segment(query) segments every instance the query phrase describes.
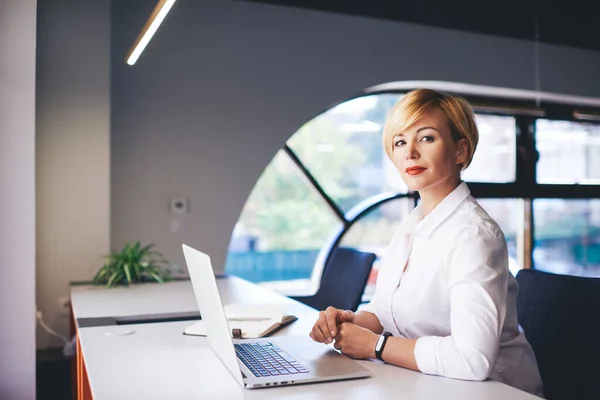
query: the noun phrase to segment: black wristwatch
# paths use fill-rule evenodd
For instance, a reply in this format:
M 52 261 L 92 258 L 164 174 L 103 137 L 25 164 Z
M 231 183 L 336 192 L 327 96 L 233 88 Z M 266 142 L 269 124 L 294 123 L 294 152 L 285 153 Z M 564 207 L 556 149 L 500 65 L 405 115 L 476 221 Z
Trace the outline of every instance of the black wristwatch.
M 380 337 L 376 344 L 375 351 L 376 358 L 382 361 L 383 361 L 382 355 L 388 338 L 393 335 L 389 332 L 384 332 Z

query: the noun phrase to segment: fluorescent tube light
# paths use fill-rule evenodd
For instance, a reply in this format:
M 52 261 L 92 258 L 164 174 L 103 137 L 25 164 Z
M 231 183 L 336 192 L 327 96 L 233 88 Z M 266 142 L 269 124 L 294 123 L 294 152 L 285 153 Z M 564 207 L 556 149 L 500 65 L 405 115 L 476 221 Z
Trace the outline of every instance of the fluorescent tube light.
M 159 0 L 152 13 L 136 40 L 127 57 L 127 65 L 134 65 L 149 42 L 166 16 L 176 0 Z

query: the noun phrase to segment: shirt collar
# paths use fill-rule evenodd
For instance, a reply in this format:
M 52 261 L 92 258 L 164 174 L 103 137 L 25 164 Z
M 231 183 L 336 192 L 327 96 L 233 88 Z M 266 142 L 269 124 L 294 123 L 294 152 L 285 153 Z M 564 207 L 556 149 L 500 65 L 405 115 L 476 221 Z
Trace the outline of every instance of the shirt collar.
M 420 204 L 411 212 L 405 221 L 405 225 L 404 229 L 405 233 L 412 233 L 417 236 L 429 237 L 437 227 L 443 223 L 458 207 L 470 194 L 470 190 L 465 182 L 460 182 L 462 183 L 449 194 L 424 218 L 422 214 L 422 205 Z

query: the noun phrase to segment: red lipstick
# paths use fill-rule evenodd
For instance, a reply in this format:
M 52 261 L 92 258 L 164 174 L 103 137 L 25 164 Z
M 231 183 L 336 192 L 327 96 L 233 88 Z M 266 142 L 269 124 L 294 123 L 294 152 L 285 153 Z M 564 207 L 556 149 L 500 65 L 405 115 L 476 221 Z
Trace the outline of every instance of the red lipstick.
M 416 175 L 420 174 L 426 170 L 427 168 L 416 166 L 412 167 L 410 167 L 405 170 L 407 174 L 412 175 Z

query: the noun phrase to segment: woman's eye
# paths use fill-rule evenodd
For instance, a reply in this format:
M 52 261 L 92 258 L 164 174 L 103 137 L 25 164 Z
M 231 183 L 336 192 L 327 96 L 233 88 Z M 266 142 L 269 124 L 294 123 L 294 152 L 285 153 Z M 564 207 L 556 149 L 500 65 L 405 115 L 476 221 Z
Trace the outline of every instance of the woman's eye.
M 394 145 L 396 147 L 398 147 L 405 144 L 406 142 L 403 140 L 399 140 L 395 142 Z
M 435 139 L 431 136 L 423 136 L 421 139 L 422 142 L 431 142 Z

